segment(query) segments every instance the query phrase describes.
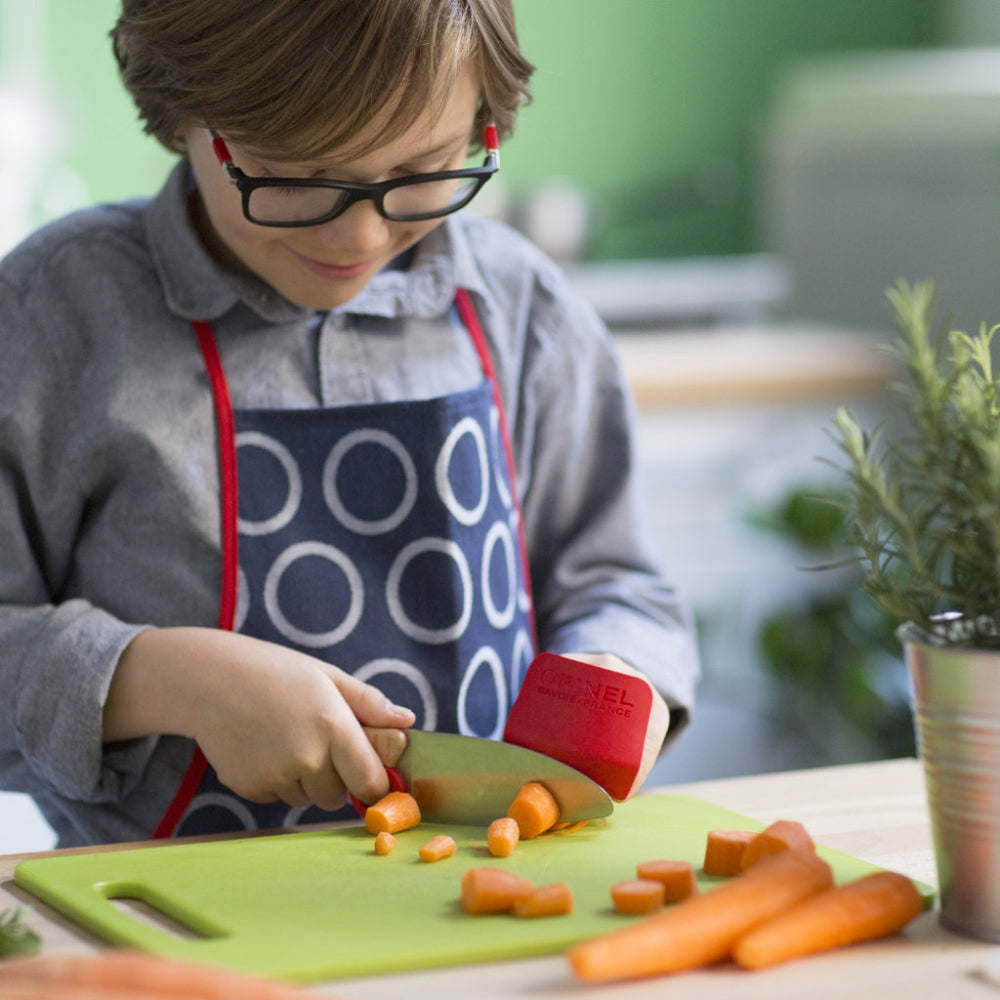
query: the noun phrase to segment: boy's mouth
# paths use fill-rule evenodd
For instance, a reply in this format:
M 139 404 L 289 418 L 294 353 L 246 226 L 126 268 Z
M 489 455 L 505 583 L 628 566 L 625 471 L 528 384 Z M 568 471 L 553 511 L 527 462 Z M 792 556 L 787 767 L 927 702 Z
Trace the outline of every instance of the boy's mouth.
M 308 270 L 315 275 L 325 280 L 338 281 L 348 281 L 355 280 L 363 276 L 373 265 L 372 261 L 368 260 L 348 265 L 329 264 L 304 255 L 294 250 L 290 250 L 294 257 Z

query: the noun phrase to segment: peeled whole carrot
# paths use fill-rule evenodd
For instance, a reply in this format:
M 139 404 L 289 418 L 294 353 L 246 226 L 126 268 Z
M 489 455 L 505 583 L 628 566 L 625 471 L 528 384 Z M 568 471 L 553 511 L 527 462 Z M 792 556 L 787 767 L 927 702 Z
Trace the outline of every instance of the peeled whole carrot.
M 748 868 L 764 857 L 788 849 L 815 851 L 815 845 L 812 838 L 800 822 L 789 820 L 777 820 L 753 836 L 747 845 L 741 864 L 744 869 Z
M 647 914 L 663 908 L 665 896 L 665 888 L 662 882 L 651 879 L 638 878 L 619 881 L 609 888 L 615 910 L 619 913 L 628 915 Z
M 622 928 L 575 945 L 566 952 L 573 972 L 581 980 L 595 982 L 645 977 L 698 967 L 727 958 L 736 942 L 758 925 L 833 884 L 831 867 L 814 853 L 791 849 L 769 857 L 715 889 L 697 894 L 663 911 Z
M 520 918 L 531 918 L 572 914 L 574 906 L 574 899 L 571 889 L 566 883 L 556 882 L 536 889 L 528 895 L 516 900 L 512 908 L 513 916 Z
M 698 887 L 693 865 L 687 860 L 652 860 L 636 864 L 636 874 L 638 879 L 659 881 L 664 887 L 663 903 L 675 903 L 697 892 Z
M 419 825 L 421 818 L 419 806 L 413 796 L 406 792 L 391 791 L 373 805 L 368 807 L 364 815 L 366 830 L 375 836 L 380 832 L 396 833 Z
M 759 926 L 738 941 L 733 950 L 733 957 L 739 965 L 751 969 L 764 968 L 798 957 L 894 934 L 920 913 L 924 906 L 921 896 L 909 878 L 894 872 L 880 871 L 819 893 Z
M 534 891 L 535 887 L 531 881 L 506 870 L 486 866 L 468 869 L 461 879 L 461 906 L 467 914 L 477 915 L 509 912 L 516 901 L 529 895 Z
M 449 835 L 441 834 L 434 837 L 419 848 L 418 853 L 423 862 L 435 862 L 451 856 L 456 852 L 457 846 L 455 840 Z
M 305 1000 L 310 994 L 295 987 L 217 967 L 164 958 L 133 950 L 108 950 L 86 955 L 46 955 L 7 959 L 0 963 L 0 997 L 46 1000 L 94 999 L 147 1000 L 172 997 L 200 1000 Z
M 540 782 L 529 782 L 522 785 L 507 811 L 507 816 L 514 819 L 517 823 L 521 839 L 530 839 L 546 831 L 559 821 L 559 807 L 551 792 Z
M 720 876 L 733 876 L 742 871 L 743 858 L 749 842 L 756 835 L 753 831 L 722 829 L 708 831 L 706 839 L 703 870 L 706 874 Z
M 393 834 L 383 830 L 376 834 L 374 844 L 374 854 L 381 856 L 386 856 L 395 848 L 395 838 Z
M 509 857 L 515 850 L 520 838 L 520 831 L 517 821 L 512 817 L 503 817 L 495 820 L 490 823 L 487 830 L 487 844 L 490 854 L 496 857 Z

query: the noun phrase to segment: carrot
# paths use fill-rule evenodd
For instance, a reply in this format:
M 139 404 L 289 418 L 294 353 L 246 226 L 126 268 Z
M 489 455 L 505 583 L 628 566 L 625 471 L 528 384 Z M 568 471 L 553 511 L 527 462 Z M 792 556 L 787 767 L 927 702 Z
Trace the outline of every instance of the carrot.
M 507 811 L 507 816 L 516 820 L 521 839 L 530 839 L 547 830 L 559 821 L 559 807 L 551 793 L 545 786 L 537 782 L 529 782 L 522 785 Z
M 743 869 L 748 868 L 759 861 L 762 857 L 788 849 L 815 851 L 815 844 L 803 825 L 797 821 L 785 820 L 777 820 L 755 835 L 747 845 L 741 864 Z
M 226 969 L 161 957 L 131 950 L 109 950 L 85 955 L 45 955 L 5 960 L 0 966 L 0 996 L 42 1000 L 67 1000 L 86 997 L 126 1000 L 179 997 L 195 1000 L 228 1000 L 237 996 L 242 1000 L 304 1000 L 309 995 L 306 991 L 274 981 L 250 976 Z
M 754 969 L 770 966 L 798 957 L 896 933 L 922 911 L 923 903 L 919 893 L 909 878 L 895 872 L 879 871 L 820 893 L 761 925 L 740 939 L 733 948 L 733 957 L 742 967 Z
M 664 904 L 677 902 L 697 892 L 697 883 L 693 866 L 690 862 L 682 860 L 655 860 L 638 863 L 636 867 L 637 879 L 651 879 L 661 882 L 664 888 Z
M 487 830 L 487 844 L 490 854 L 496 857 L 508 857 L 514 852 L 520 837 L 520 831 L 516 820 L 511 817 L 502 817 L 491 822 Z
M 389 855 L 395 846 L 395 838 L 393 834 L 385 830 L 376 833 L 374 844 L 374 854 L 381 856 Z
M 753 831 L 721 829 L 708 831 L 706 840 L 703 870 L 707 875 L 732 876 L 738 874 L 742 869 L 742 860 L 749 842 L 755 835 Z
M 384 831 L 393 834 L 418 825 L 421 819 L 419 807 L 415 799 L 408 792 L 392 791 L 368 808 L 364 815 L 366 829 L 373 835 Z
M 571 890 L 566 883 L 556 882 L 536 889 L 528 895 L 515 901 L 512 908 L 513 916 L 520 918 L 531 918 L 548 916 L 565 915 L 572 913 L 574 905 L 574 898 Z
M 476 915 L 509 912 L 517 900 L 531 894 L 536 888 L 531 881 L 506 870 L 492 867 L 479 867 L 467 870 L 461 879 L 461 906 L 466 913 Z
M 767 858 L 717 888 L 692 896 L 662 912 L 574 946 L 566 953 L 574 973 L 579 979 L 594 982 L 643 977 L 698 967 L 726 958 L 737 940 L 758 925 L 833 884 L 831 867 L 813 852 L 786 851 Z
M 449 835 L 442 834 L 435 836 L 429 841 L 420 847 L 418 851 L 420 858 L 425 862 L 435 862 L 451 856 L 456 852 L 457 846 L 455 840 Z
M 638 878 L 617 882 L 611 886 L 610 891 L 614 907 L 618 913 L 631 915 L 648 914 L 663 907 L 665 896 L 665 888 L 662 882 L 655 880 Z

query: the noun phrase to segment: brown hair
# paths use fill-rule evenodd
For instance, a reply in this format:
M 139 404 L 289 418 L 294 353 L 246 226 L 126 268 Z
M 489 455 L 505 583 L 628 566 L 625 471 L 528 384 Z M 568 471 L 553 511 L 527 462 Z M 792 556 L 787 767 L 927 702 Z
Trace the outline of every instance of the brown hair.
M 456 77 L 470 61 L 481 81 L 481 101 L 471 141 L 479 142 L 486 121 L 494 121 L 503 137 L 512 130 L 518 107 L 530 100 L 528 82 L 534 68 L 518 50 L 511 0 L 123 0 L 122 12 L 111 35 L 122 77 L 136 104 L 145 129 L 170 150 L 181 152 L 178 130 L 189 123 L 206 124 L 234 141 L 293 159 L 314 159 L 334 149 L 348 148 L 358 155 L 405 132 L 425 110 L 444 101 Z

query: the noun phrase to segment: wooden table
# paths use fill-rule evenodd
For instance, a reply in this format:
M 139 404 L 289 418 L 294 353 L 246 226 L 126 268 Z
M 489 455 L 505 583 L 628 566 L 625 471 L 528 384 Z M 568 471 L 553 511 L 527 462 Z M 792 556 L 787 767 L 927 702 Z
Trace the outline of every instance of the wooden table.
M 747 973 L 728 967 L 606 987 L 584 987 L 573 982 L 562 957 L 474 965 L 405 974 L 344 980 L 312 988 L 317 996 L 378 1000 L 447 1000 L 452 997 L 487 998 L 525 997 L 564 1000 L 576 996 L 593 1000 L 614 997 L 626 1000 L 704 998 L 818 1000 L 853 997 L 960 1000 L 967 998 L 1000 998 L 1000 986 L 985 979 L 980 970 L 999 947 L 949 934 L 939 926 L 936 911 L 921 915 L 898 937 L 797 961 L 765 972 Z M 766 822 L 779 818 L 800 819 L 819 842 L 935 885 L 936 881 L 922 775 L 918 762 L 906 759 L 693 783 L 660 790 L 692 795 Z M 12 884 L 13 867 L 26 855 L 0 856 L 0 910 L 20 901 L 36 908 L 32 919 L 48 951 L 87 951 L 99 944 Z

